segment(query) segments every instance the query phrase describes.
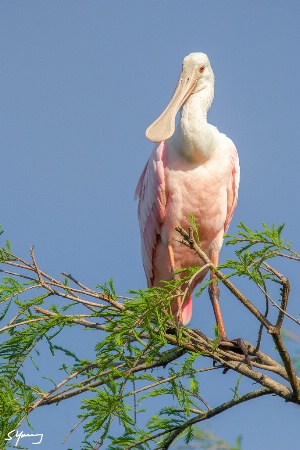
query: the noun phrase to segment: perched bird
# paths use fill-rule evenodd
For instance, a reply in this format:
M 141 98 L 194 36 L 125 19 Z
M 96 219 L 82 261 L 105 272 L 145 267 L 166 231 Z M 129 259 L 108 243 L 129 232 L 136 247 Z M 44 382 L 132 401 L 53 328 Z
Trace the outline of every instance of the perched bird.
M 146 136 L 152 141 L 157 143 L 143 171 L 137 186 L 135 196 L 139 198 L 138 213 L 142 245 L 142 257 L 148 286 L 160 286 L 164 280 L 172 280 L 179 269 L 202 264 L 193 250 L 181 244 L 179 235 L 174 227 L 179 226 L 187 230 L 190 225 L 190 215 L 194 216 L 198 230 L 202 249 L 214 264 L 218 266 L 219 254 L 224 236 L 229 226 L 237 203 L 240 175 L 238 155 L 233 142 L 224 134 L 219 132 L 217 128 L 207 122 L 207 113 L 214 96 L 214 75 L 207 55 L 203 53 L 192 53 L 184 58 L 182 71 L 171 101 L 163 113 L 146 131 Z M 182 296 L 172 301 L 171 308 L 176 319 L 183 324 L 189 323 L 192 313 L 192 294 L 188 298 L 182 306 Z M 219 305 L 219 291 L 217 283 L 211 283 L 209 291 L 222 341 L 227 340 Z M 181 107 L 181 116 L 178 124 L 175 128 L 176 114 Z M 207 269 L 197 281 L 201 282 L 206 275 Z

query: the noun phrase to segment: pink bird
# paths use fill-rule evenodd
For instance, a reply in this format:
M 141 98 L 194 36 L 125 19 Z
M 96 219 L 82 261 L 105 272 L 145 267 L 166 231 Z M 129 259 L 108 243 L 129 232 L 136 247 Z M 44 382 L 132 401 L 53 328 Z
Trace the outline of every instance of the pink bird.
M 224 134 L 219 132 L 217 128 L 207 122 L 207 113 L 214 96 L 214 76 L 208 57 L 203 53 L 191 53 L 184 60 L 178 83 L 170 103 L 161 115 L 146 131 L 146 136 L 152 141 L 157 143 L 143 171 L 137 186 L 135 196 L 139 198 L 138 214 L 142 245 L 142 256 L 148 287 L 163 285 L 163 280 L 172 280 L 179 269 L 201 264 L 195 252 L 179 242 L 180 236 L 174 227 L 179 226 L 187 230 L 190 225 L 190 215 L 195 217 L 202 249 L 214 264 L 218 265 L 220 251 L 224 236 L 229 226 L 237 203 L 240 175 L 238 155 L 233 142 Z M 192 316 L 192 294 L 182 306 L 182 296 L 172 302 L 171 306 L 173 314 L 178 323 L 187 324 Z M 219 290 L 216 282 L 208 287 L 221 339 L 227 340 L 219 305 Z M 175 117 L 181 107 L 181 117 L 175 129 Z M 197 281 L 201 282 L 206 275 L 207 269 Z M 211 273 L 211 278 L 216 277 Z

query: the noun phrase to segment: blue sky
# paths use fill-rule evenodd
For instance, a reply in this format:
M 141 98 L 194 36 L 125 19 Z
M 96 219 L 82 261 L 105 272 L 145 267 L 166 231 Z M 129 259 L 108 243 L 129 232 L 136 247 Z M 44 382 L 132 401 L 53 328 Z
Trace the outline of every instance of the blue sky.
M 299 27 L 300 7 L 297 1 L 184 0 L 116 1 L 2 0 L 0 5 L 1 107 L 1 216 L 0 221 L 15 253 L 29 259 L 29 245 L 34 244 L 38 262 L 43 269 L 58 278 L 63 270 L 71 273 L 87 285 L 94 286 L 112 276 L 119 292 L 146 287 L 140 254 L 140 241 L 133 193 L 141 171 L 152 149 L 144 134 L 147 127 L 164 109 L 175 87 L 183 58 L 191 52 L 200 51 L 208 53 L 215 75 L 215 100 L 207 118 L 233 140 L 239 152 L 241 167 L 241 182 L 238 205 L 230 230 L 233 234 L 241 220 L 251 227 L 259 227 L 262 221 L 275 224 L 286 223 L 285 235 L 299 252 L 299 161 L 300 31 Z M 243 435 L 243 450 L 297 448 L 300 413 L 295 407 L 271 397 L 253 401 L 213 419 L 208 426 L 219 435 L 233 442 L 238 433 Z M 79 402 L 73 399 L 69 405 L 42 407 L 32 417 L 32 424 L 46 436 L 41 449 L 57 448 L 76 419 L 73 413 Z M 238 304 L 226 300 L 226 294 L 222 304 L 229 337 L 255 338 L 254 325 Z M 211 332 L 213 318 L 208 298 L 203 296 L 196 304 L 191 325 Z M 291 268 L 292 289 L 290 312 L 297 315 L 300 290 L 295 269 Z M 76 447 L 81 432 L 66 444 Z M 206 380 L 206 388 L 214 390 L 215 379 Z M 221 261 L 230 255 L 231 249 L 223 249 Z M 49 353 L 44 356 L 46 364 L 51 364 Z M 228 398 L 227 384 L 221 397 Z M 84 358 L 84 346 L 77 348 Z

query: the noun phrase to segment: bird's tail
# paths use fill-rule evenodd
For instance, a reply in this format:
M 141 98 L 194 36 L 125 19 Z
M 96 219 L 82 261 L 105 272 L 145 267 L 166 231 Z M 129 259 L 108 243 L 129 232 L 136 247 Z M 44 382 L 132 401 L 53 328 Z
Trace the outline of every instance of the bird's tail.
M 185 302 L 182 308 L 182 319 L 183 325 L 185 325 L 191 320 L 192 314 L 192 295 L 191 293 Z
M 178 299 L 173 300 L 171 306 L 173 315 L 177 320 L 181 321 L 183 325 L 185 325 L 191 320 L 192 312 L 192 294 L 190 294 L 187 299 L 181 307 L 182 298 L 183 297 L 179 296 Z

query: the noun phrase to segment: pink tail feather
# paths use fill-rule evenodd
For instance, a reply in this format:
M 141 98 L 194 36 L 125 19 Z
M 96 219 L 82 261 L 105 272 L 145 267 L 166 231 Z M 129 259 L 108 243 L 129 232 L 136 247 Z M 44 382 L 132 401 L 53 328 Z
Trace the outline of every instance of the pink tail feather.
M 190 294 L 188 298 L 184 304 L 182 310 L 182 317 L 183 325 L 185 325 L 191 320 L 192 314 L 192 294 Z
M 182 313 L 182 321 L 183 325 L 185 325 L 190 321 L 192 314 L 192 295 L 191 293 L 185 302 L 182 308 L 181 315 Z M 174 301 L 173 299 L 171 306 L 173 315 L 177 320 L 178 318 L 178 302 L 176 298 Z

